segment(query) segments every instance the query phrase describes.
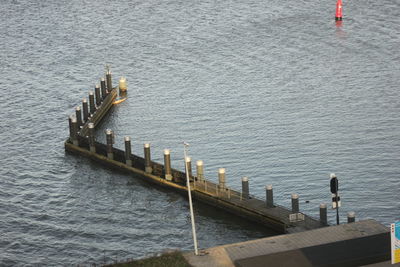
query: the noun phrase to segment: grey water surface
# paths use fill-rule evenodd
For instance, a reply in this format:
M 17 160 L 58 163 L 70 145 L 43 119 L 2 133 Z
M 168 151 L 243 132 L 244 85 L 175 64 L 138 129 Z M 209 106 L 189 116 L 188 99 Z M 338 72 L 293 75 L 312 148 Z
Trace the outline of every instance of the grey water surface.
M 115 85 L 120 76 L 128 77 L 129 99 L 113 109 L 98 132 L 98 140 L 104 140 L 103 129 L 110 128 L 116 132 L 116 146 L 122 148 L 124 135 L 132 136 L 133 152 L 142 156 L 144 142 L 151 142 L 153 159 L 162 163 L 162 149 L 171 148 L 173 167 L 183 170 L 183 140 L 190 144 L 189 154 L 194 160 L 204 160 L 207 178 L 216 181 L 218 168 L 226 167 L 228 186 L 239 189 L 241 176 L 249 176 L 251 193 L 264 199 L 264 185 L 273 184 L 276 203 L 289 206 L 291 193 L 299 193 L 301 211 L 317 217 L 320 203 L 330 204 L 329 175 L 333 171 L 339 178 L 342 200 L 341 221 L 345 221 L 347 211 L 355 211 L 357 219 L 373 218 L 386 225 L 400 218 L 400 26 L 400 1 L 343 1 L 344 19 L 342 26 L 334 23 L 335 1 L 298 1 L 210 0 L 120 1 L 88 0 L 52 1 L 2 0 L 0 6 L 0 60 L 1 64 L 0 139 L 0 266 L 97 264 L 130 258 L 140 258 L 168 249 L 193 249 L 187 200 L 172 192 L 153 187 L 134 177 L 107 169 L 86 159 L 65 153 L 63 143 L 68 135 L 68 116 L 100 79 L 107 63 L 111 65 Z M 207 206 L 195 202 L 195 212 L 200 248 L 259 238 L 275 233 Z M 335 223 L 334 211 L 329 210 L 329 222 Z

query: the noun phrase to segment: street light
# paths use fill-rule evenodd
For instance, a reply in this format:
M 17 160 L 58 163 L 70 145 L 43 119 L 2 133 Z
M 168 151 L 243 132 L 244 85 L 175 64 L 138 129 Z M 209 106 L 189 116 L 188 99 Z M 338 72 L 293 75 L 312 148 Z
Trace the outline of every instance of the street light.
M 184 142 L 184 160 L 185 164 L 186 180 L 188 192 L 189 201 L 191 218 L 192 229 L 193 239 L 195 251 L 195 255 L 199 255 L 197 245 L 197 240 L 196 233 L 194 216 L 193 209 L 192 199 L 191 195 L 190 182 L 188 168 L 187 152 L 187 148 L 189 145 L 188 143 Z

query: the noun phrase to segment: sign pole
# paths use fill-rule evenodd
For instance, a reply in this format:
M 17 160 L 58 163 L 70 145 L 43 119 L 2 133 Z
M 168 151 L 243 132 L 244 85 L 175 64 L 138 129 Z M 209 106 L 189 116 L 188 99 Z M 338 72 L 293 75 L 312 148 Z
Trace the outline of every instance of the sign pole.
M 338 180 L 335 174 L 331 172 L 330 177 L 330 188 L 331 192 L 334 196 L 335 197 L 331 200 L 336 204 L 334 208 L 336 209 L 336 217 L 337 225 L 339 225 L 339 200 L 340 200 L 338 192 Z

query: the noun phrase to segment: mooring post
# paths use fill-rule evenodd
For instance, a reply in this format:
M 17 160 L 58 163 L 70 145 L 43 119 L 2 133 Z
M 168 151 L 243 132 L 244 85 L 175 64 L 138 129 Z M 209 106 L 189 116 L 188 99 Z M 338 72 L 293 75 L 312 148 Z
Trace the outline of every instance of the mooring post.
M 102 97 L 104 100 L 107 95 L 106 84 L 106 83 L 104 78 L 102 77 L 100 83 L 101 87 L 101 91 Z
M 169 149 L 165 149 L 164 152 L 164 163 L 165 179 L 169 181 L 172 181 L 171 162 L 170 155 L 170 151 Z
M 126 93 L 127 89 L 127 84 L 126 79 L 125 77 L 121 77 L 119 81 L 119 88 L 120 94 Z
M 201 181 L 204 180 L 204 171 L 203 162 L 202 160 L 198 160 L 197 162 L 196 160 L 196 169 L 197 179 Z
M 97 107 L 100 106 L 102 101 L 100 93 L 100 87 L 97 83 L 95 86 L 95 90 L 96 104 Z
M 327 225 L 327 205 L 325 203 L 321 203 L 320 206 L 320 221 L 321 225 Z
M 193 175 L 192 177 L 192 168 L 191 157 L 186 157 L 186 161 L 188 174 L 190 179 L 192 179 Z
M 89 113 L 87 99 L 85 98 L 83 98 L 82 103 L 83 115 L 83 119 L 85 123 L 87 122 L 89 117 Z
M 79 146 L 78 137 L 78 125 L 77 120 L 75 116 L 72 116 L 70 122 L 71 120 L 71 130 L 70 135 L 73 145 Z
M 106 79 L 107 87 L 108 92 L 111 92 L 112 90 L 112 81 L 111 72 L 108 68 L 106 75 Z
M 268 185 L 265 187 L 266 191 L 266 207 L 269 208 L 270 208 L 274 207 L 273 196 L 273 189 L 272 185 Z
M 355 212 L 348 212 L 347 215 L 347 222 L 350 223 L 354 223 L 355 221 Z
M 299 198 L 298 194 L 293 194 L 291 195 L 292 211 L 294 213 L 298 213 L 299 211 Z
M 77 106 L 75 109 L 76 117 L 78 126 L 78 130 L 83 124 L 82 119 L 82 114 L 80 106 Z
M 113 151 L 113 131 L 111 129 L 107 129 L 106 131 L 106 135 L 107 151 L 107 156 L 109 159 L 113 159 L 114 158 Z
M 221 189 L 225 189 L 226 179 L 225 172 L 225 168 L 219 168 L 218 174 L 219 182 L 219 188 Z
M 69 123 L 69 129 L 70 137 L 71 137 L 73 132 L 72 129 L 72 119 L 73 115 L 71 115 L 68 117 Z
M 152 173 L 151 156 L 150 145 L 151 144 L 148 143 L 144 144 L 144 150 L 145 166 L 145 172 L 148 173 Z
M 124 138 L 125 144 L 125 159 L 126 163 L 128 166 L 132 166 L 131 151 L 131 140 L 129 136 L 125 136 Z
M 244 199 L 249 199 L 249 181 L 248 177 L 242 177 L 242 195 Z
M 88 134 L 89 134 L 88 138 L 89 144 L 89 148 L 90 152 L 95 153 L 96 153 L 95 140 L 95 136 L 94 123 L 88 123 Z
M 94 95 L 93 91 L 90 91 L 89 94 L 89 110 L 91 115 L 93 115 L 95 113 L 96 109 L 95 104 Z

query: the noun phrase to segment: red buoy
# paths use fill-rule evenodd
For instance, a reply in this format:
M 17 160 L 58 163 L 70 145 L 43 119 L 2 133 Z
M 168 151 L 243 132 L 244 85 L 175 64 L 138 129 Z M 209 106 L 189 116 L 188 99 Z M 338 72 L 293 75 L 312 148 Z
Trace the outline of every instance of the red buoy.
M 335 20 L 338 21 L 342 21 L 342 0 L 338 0 L 336 6 L 336 11 Z

